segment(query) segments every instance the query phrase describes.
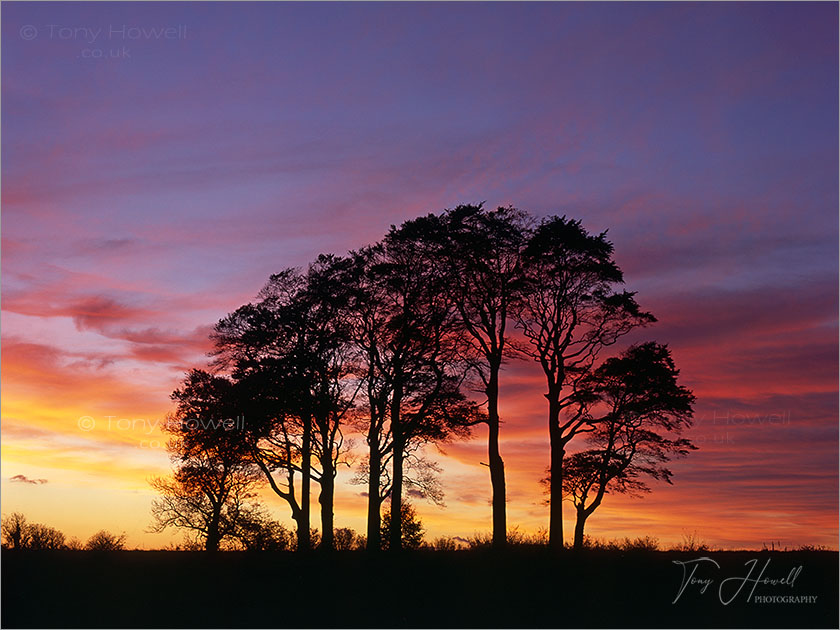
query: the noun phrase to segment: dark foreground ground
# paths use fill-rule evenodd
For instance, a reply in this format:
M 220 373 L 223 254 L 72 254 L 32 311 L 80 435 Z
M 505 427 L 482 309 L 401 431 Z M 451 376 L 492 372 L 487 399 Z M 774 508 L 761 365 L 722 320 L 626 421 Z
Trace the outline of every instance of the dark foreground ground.
M 838 554 L 834 552 L 730 552 L 706 553 L 646 552 L 593 552 L 553 557 L 543 550 L 521 550 L 501 555 L 480 551 L 411 553 L 399 558 L 370 558 L 362 552 L 342 552 L 329 557 L 318 555 L 222 553 L 215 556 L 188 552 L 2 552 L 2 627 L 27 627 L 208 627 L 490 627 L 668 627 L 681 628 L 749 627 L 838 628 Z M 710 556 L 721 568 L 706 560 L 698 563 L 695 579 L 712 580 L 702 594 L 702 583 L 689 584 L 674 603 L 683 581 L 683 567 L 672 561 L 688 561 Z M 787 601 L 755 601 L 757 597 L 817 596 L 814 603 Z M 787 580 L 790 584 L 760 584 L 749 594 L 769 558 L 761 579 Z M 743 588 L 729 605 L 722 605 L 719 590 L 722 583 L 724 600 Z

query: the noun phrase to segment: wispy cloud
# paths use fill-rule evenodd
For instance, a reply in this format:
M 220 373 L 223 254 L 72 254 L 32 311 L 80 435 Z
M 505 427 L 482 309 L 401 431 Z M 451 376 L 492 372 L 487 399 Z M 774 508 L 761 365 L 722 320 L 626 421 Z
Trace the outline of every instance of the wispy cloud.
M 35 479 L 31 479 L 21 474 L 13 476 L 10 479 L 11 482 L 23 483 L 36 485 L 40 485 L 48 483 L 48 480 L 43 478 Z

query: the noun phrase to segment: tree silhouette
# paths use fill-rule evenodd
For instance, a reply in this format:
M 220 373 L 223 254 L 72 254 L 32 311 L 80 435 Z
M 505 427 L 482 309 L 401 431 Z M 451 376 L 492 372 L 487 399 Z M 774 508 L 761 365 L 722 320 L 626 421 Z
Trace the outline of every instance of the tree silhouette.
M 106 530 L 100 530 L 89 538 L 85 545 L 85 549 L 89 551 L 118 551 L 124 549 L 125 541 L 125 534 L 118 535 L 110 533 Z
M 425 532 L 413 506 L 407 502 L 402 502 L 401 507 L 400 530 L 401 534 L 400 545 L 400 549 L 417 550 L 423 545 L 424 533 Z M 393 520 L 390 508 L 386 508 L 382 524 L 382 540 L 385 549 L 390 549 L 393 538 L 391 529 Z
M 29 532 L 27 520 L 23 514 L 18 512 L 14 512 L 0 520 L 0 530 L 5 545 L 17 550 L 25 548 L 29 541 Z
M 656 321 L 651 314 L 641 311 L 632 293 L 614 291 L 623 281 L 623 274 L 613 259 L 613 246 L 606 238 L 606 232 L 592 236 L 577 221 L 555 216 L 543 220 L 530 237 L 523 254 L 522 263 L 527 285 L 516 315 L 517 324 L 530 344 L 525 352 L 541 365 L 547 381 L 548 418 L 551 456 L 550 546 L 560 551 L 563 547 L 562 510 L 563 461 L 566 446 L 576 435 L 589 430 L 585 407 L 576 406 L 575 392 L 580 381 L 588 374 L 602 349 L 612 344 L 632 329 Z
M 504 465 L 499 446 L 499 373 L 505 358 L 514 354 L 508 339 L 507 328 L 509 316 L 517 305 L 524 287 L 520 258 L 527 231 L 527 215 L 511 207 L 488 211 L 479 204 L 459 206 L 438 216 L 430 215 L 409 222 L 417 239 L 424 243 L 442 262 L 448 289 L 461 326 L 459 332 L 466 358 L 480 380 L 487 399 L 488 455 L 492 489 L 493 535 L 494 546 L 503 546 L 506 539 L 506 498 Z
M 41 524 L 28 524 L 27 531 L 28 536 L 27 548 L 37 550 L 56 550 L 65 548 L 65 535 L 59 530 L 55 528 Z
M 365 419 L 368 448 L 368 548 L 374 550 L 381 547 L 380 508 L 383 497 L 382 478 L 386 459 L 390 457 L 390 550 L 398 550 L 401 545 L 401 524 L 399 518 L 404 482 L 405 457 L 412 444 L 441 441 L 456 433 L 465 434 L 471 425 L 480 420 L 477 407 L 459 391 L 465 367 L 458 364 L 458 346 L 454 334 L 457 324 L 438 259 L 415 236 L 413 223 L 409 222 L 398 228 L 392 227 L 382 243 L 354 253 L 351 318 L 354 338 L 364 365 L 362 374 L 367 392 L 369 417 Z
M 186 378 L 183 387 L 173 393 L 172 398 L 178 402 L 177 409 L 165 428 L 174 437 L 167 446 L 176 469 L 170 478 L 154 478 L 149 482 L 161 496 L 152 503 L 152 531 L 159 532 L 173 526 L 192 531 L 202 539 L 207 551 L 217 551 L 223 541 L 236 535 L 241 520 L 250 508 L 249 504 L 262 477 L 239 438 L 234 412 L 238 407 L 233 384 L 229 379 L 193 369 Z
M 579 550 L 582 546 L 586 519 L 597 509 L 608 491 L 623 493 L 648 492 L 650 488 L 643 482 L 646 477 L 671 483 L 672 472 L 663 465 L 675 456 L 684 456 L 696 448 L 689 440 L 677 437 L 683 430 L 691 426 L 693 393 L 677 383 L 679 374 L 667 346 L 649 342 L 631 347 L 620 356 L 607 360 L 581 383 L 577 396 L 587 404 L 603 410 L 603 415 L 592 419 L 594 430 L 588 435 L 589 449 L 571 456 L 564 467 L 563 490 L 577 508 L 574 547 Z
M 248 430 L 240 436 L 274 492 L 288 503 L 297 528 L 297 549 L 303 551 L 310 549 L 310 515 L 312 440 L 312 409 L 306 392 L 308 388 L 304 366 L 299 361 L 303 347 L 299 327 L 299 312 L 294 299 L 303 289 L 304 279 L 295 269 L 288 269 L 272 276 L 260 295 L 263 299 L 258 303 L 244 305 L 218 322 L 211 337 L 215 344 L 215 366 L 229 370 L 238 387 L 244 412 L 248 418 Z M 296 478 L 300 474 L 300 499 L 297 495 Z
M 30 523 L 22 513 L 15 512 L 0 520 L 0 527 L 4 548 L 10 548 L 16 550 L 24 549 L 35 550 L 57 550 L 66 548 L 64 533 L 57 529 L 49 526 L 37 523 Z
M 656 321 L 651 314 L 641 310 L 633 294 L 620 289 L 624 279 L 605 233 L 590 235 L 577 220 L 551 216 L 535 226 L 528 214 L 510 207 L 489 211 L 481 204 L 460 206 L 393 225 L 381 241 L 343 256 L 321 255 L 303 271 L 290 268 L 272 276 L 253 302 L 240 307 L 218 322 L 212 334 L 215 375 L 196 371 L 188 388 L 176 396 L 181 420 L 191 414 L 210 423 L 212 430 L 180 432 L 180 474 L 200 478 L 198 471 L 216 470 L 235 480 L 241 474 L 242 494 L 225 495 L 230 503 L 218 502 L 218 473 L 185 490 L 186 478 L 159 486 L 165 495 L 182 501 L 212 492 L 208 537 L 217 548 L 223 521 L 231 530 L 223 535 L 236 539 L 236 520 L 244 524 L 252 513 L 245 478 L 257 469 L 275 493 L 287 502 L 296 525 L 296 550 L 313 548 L 310 508 L 313 481 L 318 484 L 323 549 L 335 548 L 334 505 L 337 468 L 349 462 L 343 429 L 348 425 L 364 435 L 367 448 L 353 482 L 367 484 L 367 548 L 399 550 L 402 545 L 402 506 L 404 494 L 442 502 L 442 493 L 435 464 L 424 457 L 424 447 L 468 435 L 474 424 L 488 423 L 488 455 L 493 498 L 493 546 L 504 546 L 507 536 L 505 469 L 500 450 L 499 390 L 501 366 L 512 356 L 528 356 L 540 364 L 546 378 L 550 448 L 550 546 L 563 549 L 562 500 L 564 488 L 575 494 L 585 484 L 584 513 L 592 507 L 591 500 L 610 489 L 633 486 L 652 440 L 626 466 L 612 446 L 595 442 L 614 419 L 595 416 L 610 397 L 593 379 L 607 377 L 598 364 L 602 351 L 636 328 Z M 568 444 L 580 434 L 590 434 L 592 448 L 565 461 Z M 478 387 L 487 397 L 487 414 L 463 392 Z M 227 433 L 217 426 L 223 419 L 246 416 L 248 422 Z M 382 542 L 382 506 L 388 500 L 388 542 Z M 511 336 L 510 325 L 520 330 L 524 340 Z M 253 516 L 253 527 L 259 534 L 261 517 Z M 220 512 L 229 511 L 234 518 L 221 519 Z M 206 460 L 188 465 L 190 457 Z M 593 465 L 603 463 L 595 478 Z
M 341 427 L 353 407 L 360 383 L 353 379 L 355 358 L 350 346 L 350 323 L 347 316 L 347 288 L 345 284 L 351 260 L 331 256 L 321 256 L 308 270 L 304 291 L 297 299 L 302 308 L 301 318 L 307 330 L 305 343 L 314 421 L 314 451 L 320 467 L 314 474 L 320 486 L 321 528 L 322 536 L 319 548 L 330 549 L 334 548 L 334 509 L 335 481 L 338 465 L 342 463 L 344 440 Z
M 360 536 L 357 532 L 350 528 L 337 528 L 334 533 L 335 549 L 341 551 L 347 551 L 364 549 L 366 545 L 366 541 L 364 536 Z
M 424 443 L 417 441 L 411 441 L 406 448 L 404 454 L 404 465 L 403 484 L 408 494 L 417 498 L 425 499 L 439 506 L 444 506 L 444 494 L 439 477 L 441 470 L 439 465 L 423 456 L 421 449 Z M 380 506 L 391 495 L 392 481 L 390 471 L 390 450 L 383 460 L 380 478 L 379 493 Z M 367 457 L 356 466 L 356 475 L 350 481 L 354 484 L 363 484 L 369 487 L 370 473 L 369 461 Z
M 292 548 L 292 537 L 288 530 L 280 523 L 272 518 L 261 509 L 256 508 L 245 510 L 238 520 L 234 535 L 239 547 L 247 551 L 284 551 Z
M 273 490 L 288 502 L 298 527 L 298 549 L 309 549 L 311 480 L 315 480 L 321 487 L 320 496 L 323 548 L 332 548 L 335 479 L 344 444 L 341 426 L 352 406 L 358 386 L 351 383 L 352 367 L 347 320 L 343 312 L 346 302 L 344 281 L 349 261 L 333 256 L 322 256 L 303 274 L 291 269 L 272 276 L 259 295 L 260 302 L 242 307 L 218 323 L 213 336 L 216 346 L 216 366 L 229 368 L 239 387 L 243 408 L 247 407 L 250 425 L 243 439 L 250 440 L 252 455 L 267 477 Z M 300 498 L 298 502 L 295 485 L 296 474 L 300 474 Z
M 674 456 L 684 456 L 696 448 L 689 440 L 676 437 L 672 439 L 668 434 L 676 436 L 691 424 L 693 396 L 689 390 L 677 384 L 678 371 L 666 346 L 650 342 L 631 347 L 619 357 L 609 359 L 581 383 L 576 396 L 587 406 L 600 408 L 604 415 L 591 418 L 592 432 L 586 437 L 591 448 L 568 456 L 564 464 L 563 491 L 576 507 L 575 549 L 582 546 L 586 519 L 596 510 L 608 492 L 637 494 L 651 491 L 643 479 L 647 477 L 671 483 L 672 473 L 662 465 Z

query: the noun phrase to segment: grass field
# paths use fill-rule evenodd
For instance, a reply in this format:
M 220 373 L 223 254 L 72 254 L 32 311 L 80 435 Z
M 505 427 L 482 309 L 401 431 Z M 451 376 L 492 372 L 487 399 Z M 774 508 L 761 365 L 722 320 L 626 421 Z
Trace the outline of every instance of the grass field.
M 299 555 L 288 553 L 224 553 L 128 551 L 116 552 L 2 552 L 2 627 L 612 627 L 819 627 L 838 627 L 838 552 L 569 552 L 558 558 L 541 549 L 522 549 L 500 554 L 484 551 L 418 552 L 372 558 L 363 552 Z M 701 594 L 702 582 L 689 583 L 677 600 L 683 581 L 683 567 L 673 561 L 687 562 L 704 556 L 715 560 L 698 562 L 696 580 L 712 580 Z M 720 602 L 719 587 L 725 579 L 723 599 L 743 588 L 727 606 Z M 755 584 L 760 577 L 792 583 Z M 765 599 L 772 597 L 796 597 L 802 601 Z

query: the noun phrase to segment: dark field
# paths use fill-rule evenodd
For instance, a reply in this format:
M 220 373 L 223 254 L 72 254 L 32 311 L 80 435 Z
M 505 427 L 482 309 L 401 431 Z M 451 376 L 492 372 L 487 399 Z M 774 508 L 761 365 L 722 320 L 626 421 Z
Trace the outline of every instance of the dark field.
M 479 551 L 409 553 L 397 558 L 371 558 L 362 552 L 340 552 L 331 556 L 258 553 L 124 552 L 2 552 L 2 627 L 535 627 L 838 627 L 838 552 L 587 552 L 554 558 L 543 550 L 519 550 L 500 555 Z M 783 581 L 798 565 L 803 568 L 790 585 L 757 585 L 754 596 L 817 596 L 816 603 L 746 602 L 754 583 L 742 581 L 750 571 L 749 560 L 758 559 L 749 578 L 757 578 L 770 558 L 762 577 Z M 721 568 L 704 561 L 694 577 L 714 580 L 701 595 L 701 584 L 689 585 L 675 604 L 684 571 L 673 560 L 689 561 L 704 556 L 713 558 Z M 730 605 L 722 605 L 717 590 L 725 578 L 738 578 L 725 584 L 724 600 L 743 586 Z

